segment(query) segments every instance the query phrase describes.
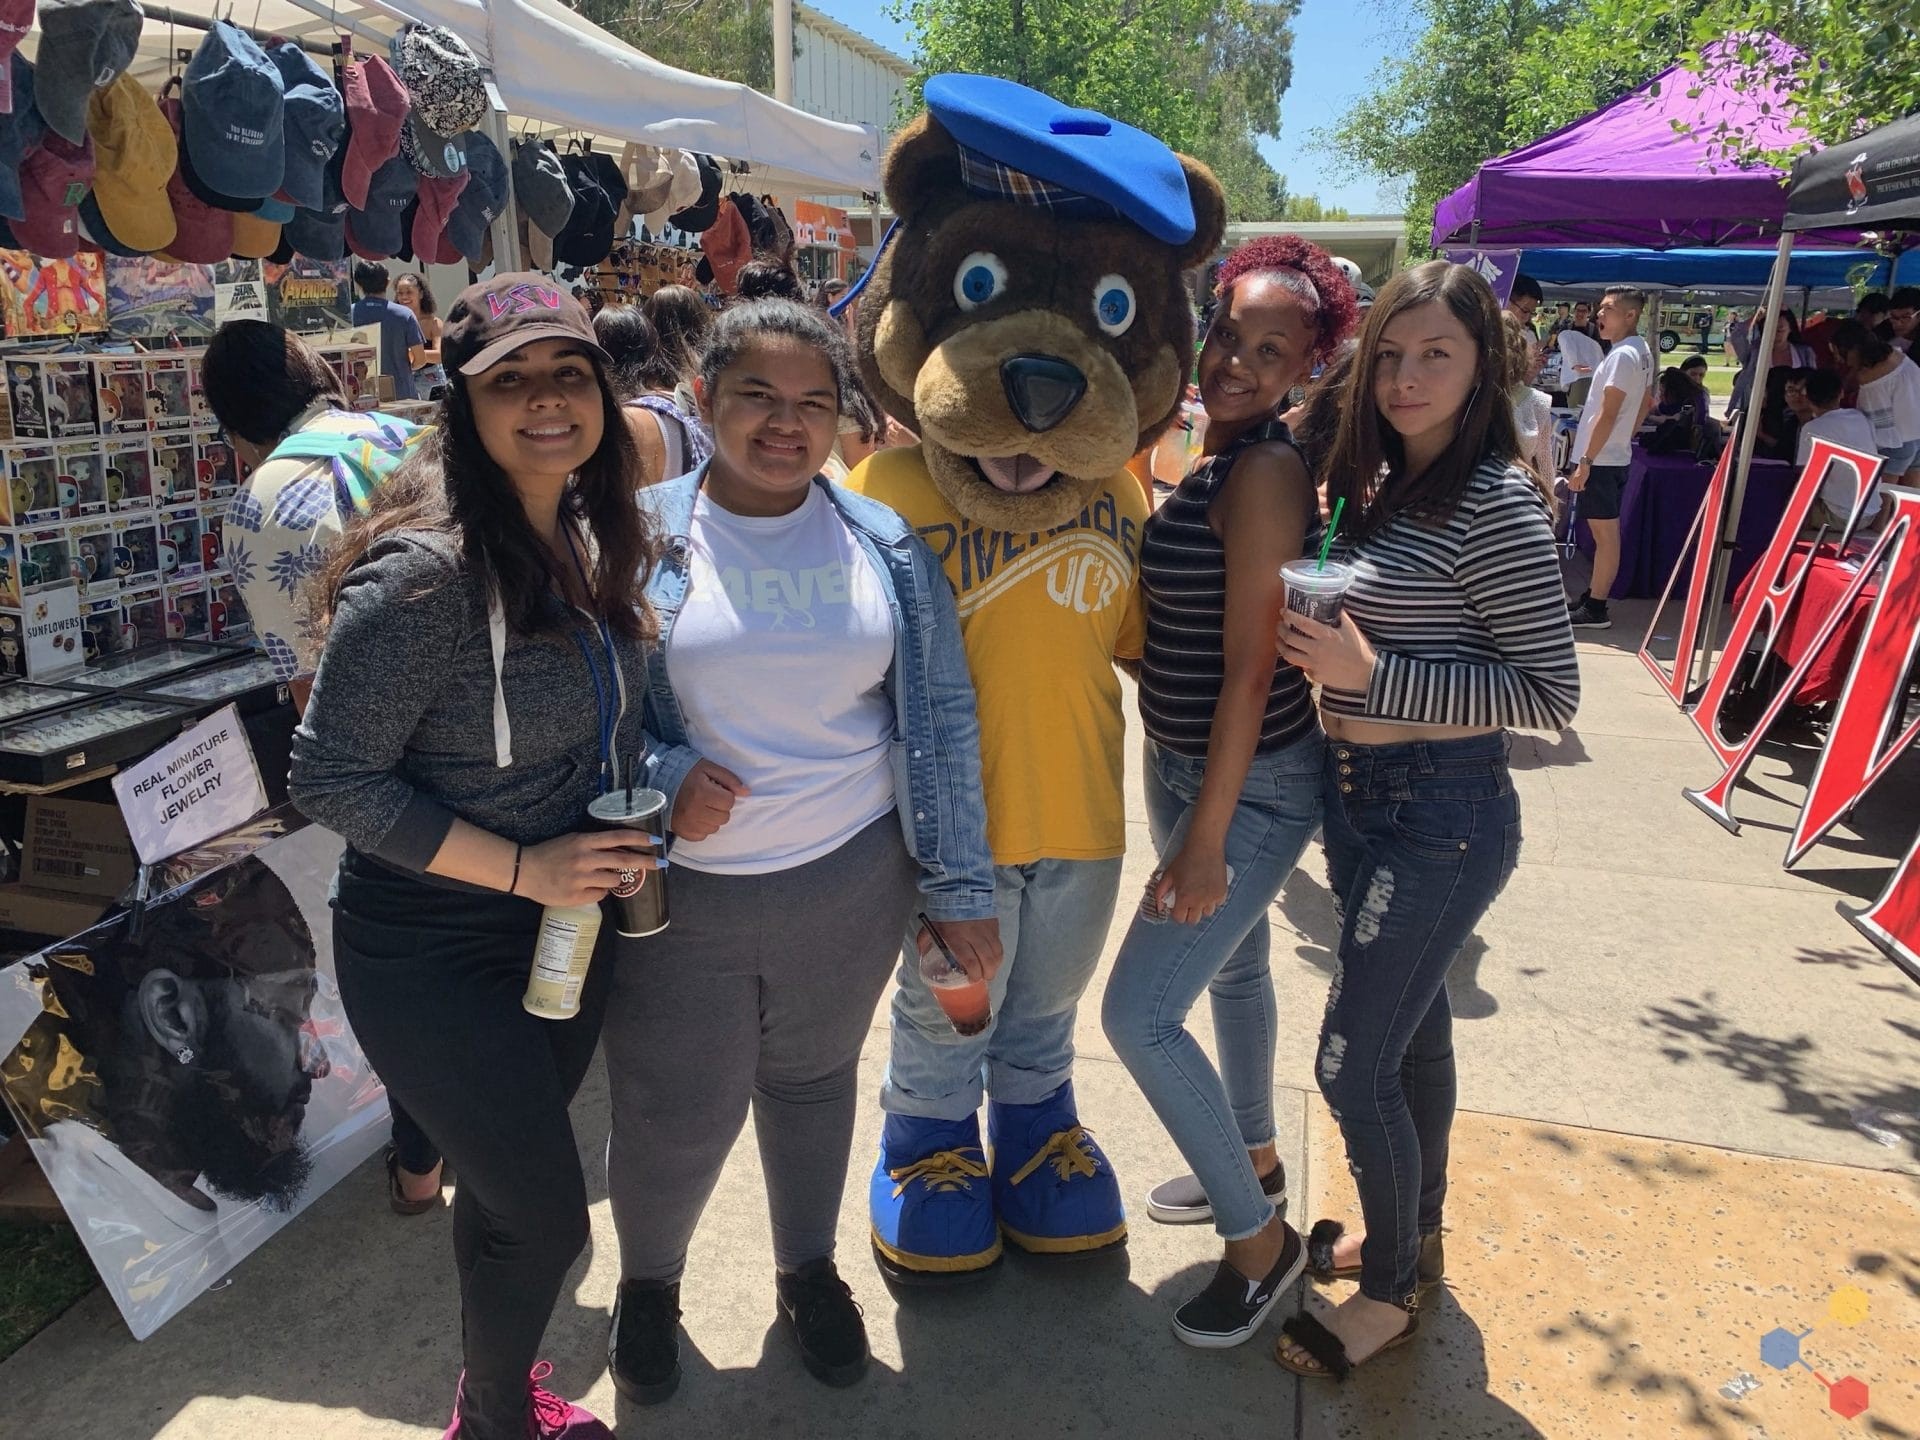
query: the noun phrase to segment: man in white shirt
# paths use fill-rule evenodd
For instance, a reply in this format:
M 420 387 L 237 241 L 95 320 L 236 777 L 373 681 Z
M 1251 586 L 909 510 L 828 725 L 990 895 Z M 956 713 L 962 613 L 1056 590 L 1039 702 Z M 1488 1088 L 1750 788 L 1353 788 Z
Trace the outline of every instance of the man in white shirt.
M 1805 380 L 1805 396 L 1813 417 L 1804 422 L 1799 431 L 1797 464 L 1806 466 L 1816 439 L 1823 439 L 1871 458 L 1880 452 L 1871 420 L 1857 409 L 1840 406 L 1844 383 L 1836 373 L 1816 369 Z M 1844 467 L 1831 463 L 1821 485 L 1821 494 L 1808 518 L 1809 529 L 1825 526 L 1836 539 L 1845 529 L 1853 506 L 1854 484 Z M 1878 480 L 1859 506 L 1858 524 L 1866 526 L 1877 516 L 1881 501 Z
M 1652 352 L 1636 332 L 1647 298 L 1645 292 L 1626 286 L 1607 289 L 1598 310 L 1599 335 L 1612 346 L 1595 372 L 1580 418 L 1573 448 L 1575 463 L 1566 483 L 1578 497 L 1578 516 L 1587 522 L 1595 544 L 1589 591 L 1568 605 L 1573 628 L 1604 629 L 1611 626 L 1606 599 L 1619 570 L 1621 505 L 1632 457 L 1632 439 L 1651 404 Z

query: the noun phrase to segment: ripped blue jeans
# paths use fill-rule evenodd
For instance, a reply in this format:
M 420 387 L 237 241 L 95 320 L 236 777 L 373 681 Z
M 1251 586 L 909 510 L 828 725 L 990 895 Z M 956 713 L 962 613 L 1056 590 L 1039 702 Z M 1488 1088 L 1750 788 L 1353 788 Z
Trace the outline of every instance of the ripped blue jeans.
M 1341 917 L 1340 939 L 1316 1059 L 1318 1085 L 1340 1127 L 1365 1219 L 1360 1288 L 1370 1298 L 1399 1305 L 1415 1296 L 1420 1237 L 1441 1229 L 1450 1130 L 1456 1103 L 1456 1076 L 1446 978 L 1449 966 L 1515 868 L 1521 833 L 1518 803 L 1509 778 L 1505 732 L 1463 739 L 1375 746 L 1329 740 L 1324 771 L 1324 839 L 1332 894 Z

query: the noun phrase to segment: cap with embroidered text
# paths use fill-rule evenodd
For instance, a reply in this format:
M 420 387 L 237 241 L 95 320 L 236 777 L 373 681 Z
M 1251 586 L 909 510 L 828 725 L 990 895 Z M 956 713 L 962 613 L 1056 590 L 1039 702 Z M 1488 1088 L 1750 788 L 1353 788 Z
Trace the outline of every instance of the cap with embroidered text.
M 190 173 L 205 185 L 208 202 L 219 205 L 223 196 L 242 203 L 221 208 L 253 209 L 280 189 L 285 170 L 284 85 L 279 71 L 253 37 L 225 20 L 214 22 L 185 71 L 182 93 L 184 126 L 183 147 L 190 159 Z
M 344 101 L 328 73 L 294 41 L 280 40 L 267 50 L 282 78 L 284 93 L 285 163 L 281 191 L 295 207 L 316 208 L 321 204 L 325 168 L 345 139 L 346 125 Z M 283 222 L 292 218 L 290 214 L 278 217 Z
M 533 271 L 504 274 L 466 288 L 453 303 L 445 318 L 441 348 L 444 365 L 469 377 L 483 373 L 519 347 L 541 340 L 571 340 L 605 364 L 608 358 L 596 338 L 587 311 L 550 277 Z

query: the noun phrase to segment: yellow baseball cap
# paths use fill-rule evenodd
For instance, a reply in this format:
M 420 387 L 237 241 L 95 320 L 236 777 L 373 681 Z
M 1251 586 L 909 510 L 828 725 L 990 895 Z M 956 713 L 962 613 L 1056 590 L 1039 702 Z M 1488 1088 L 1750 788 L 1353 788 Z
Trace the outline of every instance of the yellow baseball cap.
M 245 258 L 265 258 L 274 254 L 281 242 L 282 225 L 264 219 L 256 213 L 236 212 L 232 214 L 233 228 L 233 256 Z
M 93 196 L 101 220 L 123 248 L 144 253 L 162 250 L 176 238 L 176 223 L 166 190 L 178 158 L 173 130 L 155 102 L 129 71 L 123 71 L 110 85 L 94 90 L 89 100 L 87 128 L 93 142 L 95 161 Z

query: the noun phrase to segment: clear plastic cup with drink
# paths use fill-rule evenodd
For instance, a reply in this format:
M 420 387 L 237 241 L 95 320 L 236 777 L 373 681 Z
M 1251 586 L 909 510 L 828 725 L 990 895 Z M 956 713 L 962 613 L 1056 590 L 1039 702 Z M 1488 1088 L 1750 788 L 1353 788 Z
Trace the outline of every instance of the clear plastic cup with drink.
M 1284 564 L 1279 571 L 1285 584 L 1285 600 L 1287 609 L 1329 626 L 1338 626 L 1343 612 L 1344 596 L 1355 576 L 1351 566 L 1332 560 L 1318 562 L 1312 558 L 1303 557 Z
M 920 955 L 920 973 L 957 1034 L 967 1036 L 978 1035 L 985 1031 L 993 1016 L 987 981 L 972 979 L 952 954 L 938 928 L 924 913 L 918 919 L 933 946 Z

